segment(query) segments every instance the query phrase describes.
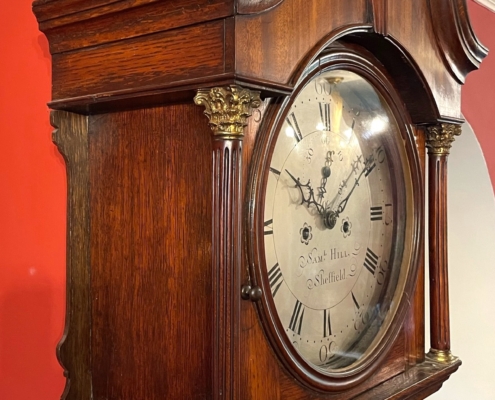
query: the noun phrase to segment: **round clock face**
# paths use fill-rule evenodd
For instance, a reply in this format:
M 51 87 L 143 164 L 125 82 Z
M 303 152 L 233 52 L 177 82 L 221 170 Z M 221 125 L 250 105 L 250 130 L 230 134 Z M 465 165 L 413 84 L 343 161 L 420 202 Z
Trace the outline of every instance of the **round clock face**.
M 407 274 L 410 254 L 411 221 L 407 217 L 410 213 L 410 173 L 400 128 L 384 99 L 368 81 L 354 72 L 342 70 L 329 70 L 316 75 L 301 88 L 286 107 L 272 143 L 268 174 L 264 182 L 263 231 L 265 292 L 268 296 L 286 342 L 312 368 L 325 374 L 344 373 L 366 359 L 367 354 L 380 343 L 395 313 Z

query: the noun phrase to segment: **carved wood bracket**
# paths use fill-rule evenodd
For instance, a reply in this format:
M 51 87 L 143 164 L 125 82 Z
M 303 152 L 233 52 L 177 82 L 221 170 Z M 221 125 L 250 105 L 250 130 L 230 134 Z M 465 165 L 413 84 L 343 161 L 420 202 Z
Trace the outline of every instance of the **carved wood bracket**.
M 469 72 L 478 68 L 481 62 L 488 53 L 488 49 L 482 45 L 474 33 L 466 15 L 468 15 L 466 0 L 428 0 L 432 24 L 438 47 L 447 67 L 449 68 L 451 73 L 459 83 L 463 84 L 466 76 Z
M 68 196 L 67 213 L 68 217 L 67 232 L 67 276 L 66 280 L 67 288 L 66 313 L 64 334 L 57 347 L 57 356 L 64 369 L 64 374 L 67 379 L 65 388 L 61 398 L 65 400 L 84 400 L 93 398 L 92 389 L 91 362 L 91 326 L 90 263 L 89 178 L 89 129 L 87 116 L 60 111 L 52 111 L 51 116 L 51 123 L 54 128 L 53 135 L 53 140 L 66 161 Z

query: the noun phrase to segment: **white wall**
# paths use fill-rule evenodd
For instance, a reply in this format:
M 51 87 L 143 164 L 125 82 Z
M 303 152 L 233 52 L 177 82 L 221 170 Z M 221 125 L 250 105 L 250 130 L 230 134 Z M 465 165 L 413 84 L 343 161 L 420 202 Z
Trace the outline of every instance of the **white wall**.
M 448 212 L 450 303 L 451 327 L 451 343 L 452 353 L 460 358 L 463 363 L 459 369 L 431 399 L 438 400 L 495 400 L 495 199 L 488 172 L 482 152 L 475 135 L 470 126 L 466 122 L 461 136 L 454 142 L 448 162 Z M 429 347 L 429 328 L 427 322 L 427 351 Z

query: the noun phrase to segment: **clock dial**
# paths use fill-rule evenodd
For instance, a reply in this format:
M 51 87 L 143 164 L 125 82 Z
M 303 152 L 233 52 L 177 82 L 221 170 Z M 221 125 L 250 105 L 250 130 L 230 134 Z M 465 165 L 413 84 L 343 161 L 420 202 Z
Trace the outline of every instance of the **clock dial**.
M 275 311 L 288 342 L 311 367 L 325 373 L 339 373 L 358 364 L 383 336 L 397 305 L 393 298 L 400 290 L 408 268 L 404 264 L 404 240 L 406 229 L 406 159 L 398 124 L 385 101 L 368 81 L 353 72 L 341 70 L 325 71 L 310 79 L 293 99 L 280 123 L 273 146 L 264 190 L 263 233 L 265 271 Z

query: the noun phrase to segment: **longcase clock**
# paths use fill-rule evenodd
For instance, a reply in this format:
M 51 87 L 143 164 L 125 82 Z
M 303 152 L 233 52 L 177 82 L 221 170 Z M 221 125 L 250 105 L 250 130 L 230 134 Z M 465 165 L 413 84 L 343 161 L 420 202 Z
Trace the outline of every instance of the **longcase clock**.
M 434 393 L 461 365 L 450 342 L 448 287 L 446 184 L 448 154 L 463 121 L 460 111 L 460 89 L 468 73 L 477 68 L 487 52 L 474 35 L 469 22 L 465 0 L 284 0 L 118 1 L 36 0 L 32 5 L 42 30 L 48 38 L 53 62 L 52 120 L 54 141 L 67 162 L 68 191 L 66 328 L 57 352 L 67 380 L 62 400 L 160 399 L 420 399 Z M 431 343 L 425 344 L 425 296 L 430 302 Z M 429 268 L 430 292 L 425 294 L 425 267 Z

